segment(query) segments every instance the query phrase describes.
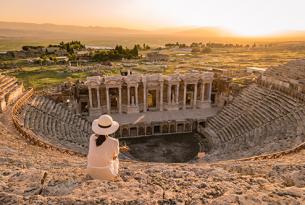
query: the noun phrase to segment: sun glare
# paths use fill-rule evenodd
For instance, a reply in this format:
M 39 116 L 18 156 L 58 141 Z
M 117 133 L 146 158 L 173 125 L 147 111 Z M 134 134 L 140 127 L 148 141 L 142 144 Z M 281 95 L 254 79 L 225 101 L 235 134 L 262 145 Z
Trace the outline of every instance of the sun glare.
M 239 28 L 234 28 L 230 29 L 233 33 L 234 34 L 240 36 L 256 37 L 265 36 L 269 36 L 278 34 L 284 31 L 276 30 L 267 30 L 263 28 L 255 27 L 251 28 L 237 27 Z
M 215 27 L 225 29 L 234 34 L 245 36 L 257 36 L 270 35 L 285 31 L 305 30 L 305 16 L 303 10 L 305 6 L 305 2 L 301 0 L 292 0 L 288 1 L 282 0 L 258 0 L 254 1 L 244 0 L 206 0 L 202 1 L 196 0 L 149 0 L 143 1 L 137 0 L 123 1 L 115 0 L 111 1 L 101 0 L 89 0 L 85 2 L 81 0 L 68 0 L 61 2 L 60 8 L 50 0 L 41 1 L 35 0 L 22 1 L 14 0 L 1 2 L 0 11 L 0 20 L 3 21 L 43 23 L 49 23 L 71 25 L 94 26 L 117 27 L 151 30 L 162 28 L 183 27 Z M 35 10 L 35 5 L 39 5 L 39 11 Z M 73 9 L 69 8 L 73 5 Z

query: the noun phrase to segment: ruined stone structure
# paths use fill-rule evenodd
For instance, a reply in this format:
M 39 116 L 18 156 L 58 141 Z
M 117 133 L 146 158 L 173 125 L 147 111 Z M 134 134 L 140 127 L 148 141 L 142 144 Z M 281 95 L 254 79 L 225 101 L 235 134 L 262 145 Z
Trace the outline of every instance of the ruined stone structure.
M 142 75 L 134 74 L 125 76 L 102 77 L 98 76 L 88 77 L 86 83 L 89 93 L 89 115 L 95 117 L 105 113 L 111 114 L 116 113 L 134 113 L 156 111 L 162 111 L 179 110 L 203 108 L 210 107 L 212 83 L 213 79 L 213 73 L 205 72 L 192 72 L 184 74 L 176 74 L 165 76 L 160 74 L 146 75 Z M 85 107 L 80 104 L 80 108 Z
M 0 112 L 3 112 L 6 108 L 6 107 L 14 102 L 22 93 L 24 89 L 23 84 L 18 82 L 17 82 L 16 78 L 3 75 L 0 74 Z
M 213 73 L 207 72 L 192 72 L 181 74 L 177 73 L 165 76 L 161 74 L 144 75 L 136 74 L 129 74 L 125 76 L 118 76 L 104 77 L 96 76 L 88 77 L 86 83 L 88 95 L 85 89 L 78 89 L 76 97 L 77 109 L 79 113 L 89 112 L 89 119 L 91 120 L 103 114 L 111 114 L 121 125 L 120 130 L 117 134 L 117 137 L 131 137 L 192 132 L 196 127 L 196 123 L 206 119 L 207 116 L 211 116 L 213 113 L 206 114 L 211 107 L 211 98 L 213 77 Z M 200 109 L 200 112 L 195 110 Z
M 268 69 L 264 74 L 259 81 L 259 82 L 262 86 L 267 87 L 271 89 L 276 89 L 293 96 L 299 98 L 299 99 L 304 101 L 305 99 L 305 61 L 304 59 L 300 59 L 298 60 L 294 60 L 282 65 L 272 68 Z
M 147 53 L 146 57 L 145 58 L 146 61 L 153 62 L 168 61 L 169 57 L 168 55 L 159 53 L 157 52 L 150 52 L 152 53 Z
M 207 73 L 193 73 L 177 74 L 167 76 L 157 75 L 134 75 L 107 77 L 89 77 L 87 81 L 77 93 L 79 102 L 87 102 L 93 107 L 88 107 L 89 113 L 94 115 L 94 110 L 100 114 L 109 112 L 120 124 L 120 130 L 116 133 L 117 137 L 134 137 L 196 132 L 196 136 L 200 135 L 202 139 L 200 149 L 206 153 L 205 160 L 217 160 L 245 158 L 250 160 L 261 159 L 267 159 L 281 156 L 304 148 L 305 138 L 305 112 L 304 99 L 300 97 L 304 92 L 289 84 L 290 93 L 282 90 L 282 86 L 275 86 L 274 82 L 278 81 L 267 82 L 263 79 L 244 88 L 240 94 L 231 101 L 227 103 L 222 110 L 214 107 L 210 108 L 209 95 L 206 96 L 206 88 L 213 78 L 213 74 Z M 40 146 L 47 147 L 54 147 L 68 153 L 86 154 L 88 139 L 91 133 L 90 122 L 67 108 L 64 103 L 57 104 L 53 101 L 45 97 L 36 97 L 32 98 L 24 96 L 27 100 L 18 100 L 14 107 L 20 107 L 17 109 L 13 108 L 13 121 L 24 136 L 36 136 L 28 138 Z M 281 81 L 281 77 L 276 78 L 277 74 L 268 75 L 264 74 L 266 77 Z M 300 68 L 299 79 L 290 78 L 301 83 L 303 74 Z M 205 101 L 202 108 L 201 100 L 202 95 Z M 120 106 L 113 106 L 114 102 L 120 102 Z M 117 91 L 116 95 L 112 96 L 113 88 Z M 150 102 L 155 102 L 155 107 L 150 107 Z M 190 104 L 185 101 L 194 99 Z M 178 92 L 178 102 L 176 97 Z M 192 134 L 182 135 L 187 136 Z
M 281 92 L 276 90 L 272 90 L 256 85 L 252 85 L 242 91 L 240 95 L 233 100 L 233 102 L 226 106 L 218 114 L 207 121 L 207 126 L 200 131 L 209 139 L 212 149 L 208 159 L 228 159 L 242 156 L 245 157 L 282 150 L 284 148 L 289 149 L 305 141 L 305 111 L 303 102 Z

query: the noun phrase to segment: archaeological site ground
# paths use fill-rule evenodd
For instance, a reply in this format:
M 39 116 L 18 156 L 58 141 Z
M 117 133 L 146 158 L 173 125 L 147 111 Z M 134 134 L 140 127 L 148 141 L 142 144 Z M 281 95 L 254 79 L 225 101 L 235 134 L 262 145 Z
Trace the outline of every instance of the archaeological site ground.
M 127 48 L 118 45 L 112 48 L 87 46 L 78 41 L 72 41 L 46 46 L 25 46 L 20 50 L 0 52 L 0 204 L 246 204 L 304 204 L 305 200 L 305 46 L 304 42 L 268 43 L 194 43 L 190 44 L 170 43 L 156 48 L 145 45 L 137 45 Z M 92 133 L 91 122 L 103 114 L 110 114 L 120 125 L 119 130 L 111 136 L 130 148 L 128 152 L 119 154 L 120 164 L 119 177 L 113 181 L 101 181 L 93 179 L 86 174 L 86 158 L 89 138 Z

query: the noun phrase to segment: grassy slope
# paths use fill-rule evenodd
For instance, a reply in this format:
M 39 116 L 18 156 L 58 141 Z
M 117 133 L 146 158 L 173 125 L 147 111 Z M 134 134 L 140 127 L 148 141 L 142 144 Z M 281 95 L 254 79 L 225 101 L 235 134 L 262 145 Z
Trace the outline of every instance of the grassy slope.
M 76 79 L 84 79 L 87 75 L 87 74 L 83 72 L 73 73 L 69 72 L 62 66 L 52 66 L 42 67 L 39 66 L 35 67 L 25 67 L 18 71 L 10 74 L 15 76 L 24 83 L 25 87 L 33 87 L 37 89 L 41 89 L 45 87 L 57 85 L 65 81 L 69 78 Z

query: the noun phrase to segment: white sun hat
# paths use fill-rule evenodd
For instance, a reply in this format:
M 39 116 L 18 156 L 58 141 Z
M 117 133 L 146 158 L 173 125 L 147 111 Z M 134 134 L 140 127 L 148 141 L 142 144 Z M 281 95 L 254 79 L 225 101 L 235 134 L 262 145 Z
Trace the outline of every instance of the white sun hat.
M 117 131 L 119 127 L 119 123 L 115 121 L 113 121 L 112 117 L 108 115 L 101 115 L 98 119 L 94 120 L 92 124 L 92 129 L 95 134 L 100 135 L 107 135 L 112 134 Z

